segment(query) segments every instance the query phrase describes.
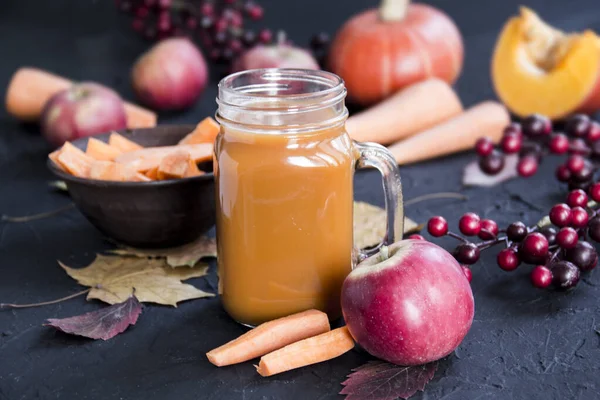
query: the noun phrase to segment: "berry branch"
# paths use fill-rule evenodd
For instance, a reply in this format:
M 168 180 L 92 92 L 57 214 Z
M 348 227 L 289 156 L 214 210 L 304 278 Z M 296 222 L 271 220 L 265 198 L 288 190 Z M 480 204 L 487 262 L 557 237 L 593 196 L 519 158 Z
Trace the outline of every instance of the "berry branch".
M 458 227 L 461 234 L 449 231 L 447 220 L 440 216 L 430 218 L 427 225 L 428 233 L 434 237 L 449 236 L 459 241 L 452 254 L 462 267 L 470 282 L 472 275 L 470 267 L 478 261 L 482 252 L 500 244 L 504 247 L 497 253 L 497 263 L 504 271 L 513 271 L 523 264 L 533 265 L 530 275 L 531 283 L 538 288 L 554 287 L 559 290 L 567 290 L 576 286 L 582 273 L 595 269 L 599 255 L 588 239 L 600 243 L 600 182 L 593 179 L 597 169 L 596 161 L 600 158 L 600 124 L 585 115 L 579 114 L 571 117 L 565 124 L 565 133 L 554 132 L 553 125 L 548 118 L 538 115 L 529 116 L 520 123 L 512 123 L 505 128 L 503 136 L 497 147 L 489 138 L 482 138 L 474 145 L 479 158 L 479 167 L 487 175 L 496 175 L 504 168 L 505 154 L 518 154 L 517 173 L 524 178 L 536 174 L 539 165 L 547 155 L 567 155 L 566 161 L 556 169 L 556 179 L 567 184 L 569 190 L 564 203 L 554 205 L 546 216 L 533 226 L 529 227 L 519 221 L 511 223 L 505 230 L 499 230 L 496 222 L 490 219 L 481 219 L 477 214 L 469 212 L 460 217 Z M 476 237 L 480 241 L 470 241 L 467 237 Z

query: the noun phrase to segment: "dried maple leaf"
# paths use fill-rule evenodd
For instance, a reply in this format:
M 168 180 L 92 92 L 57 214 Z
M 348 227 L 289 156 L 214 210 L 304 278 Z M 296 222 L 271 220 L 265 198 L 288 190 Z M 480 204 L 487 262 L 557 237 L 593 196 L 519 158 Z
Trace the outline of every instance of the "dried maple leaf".
M 202 266 L 175 269 L 166 264 L 165 259 L 151 259 L 113 256 L 97 255 L 95 260 L 87 267 L 77 269 L 69 267 L 59 262 L 62 268 L 73 278 L 81 284 L 91 288 L 86 299 L 97 299 L 112 304 L 123 302 L 134 292 L 139 301 L 176 306 L 178 302 L 191 299 L 213 296 L 215 295 L 198 289 L 191 285 L 182 283 L 181 281 L 206 275 L 208 267 Z
M 130 248 L 126 248 L 111 250 L 110 252 L 114 254 L 125 255 L 140 257 L 147 257 L 166 258 L 168 264 L 173 267 L 188 266 L 192 267 L 202 258 L 217 256 L 216 243 L 216 239 L 203 236 L 197 240 L 187 245 L 174 248 L 150 250 Z
M 384 209 L 374 205 L 364 202 L 354 202 L 354 236 L 356 246 L 361 249 L 376 245 L 386 236 L 386 229 L 387 215 Z M 405 216 L 404 227 L 404 233 L 419 231 L 423 227 Z
M 130 296 L 126 301 L 105 307 L 99 310 L 72 317 L 59 319 L 48 319 L 44 325 L 53 327 L 66 333 L 87 337 L 93 339 L 98 339 L 107 340 L 126 330 L 131 325 L 135 325 L 142 310 L 141 304 L 135 296 Z
M 371 361 L 353 370 L 346 381 L 342 382 L 343 388 L 340 394 L 347 395 L 346 400 L 393 400 L 398 398 L 407 399 L 420 390 L 422 392 L 426 385 L 433 377 L 437 368 L 437 362 L 427 364 L 419 366 L 400 366 L 381 361 Z

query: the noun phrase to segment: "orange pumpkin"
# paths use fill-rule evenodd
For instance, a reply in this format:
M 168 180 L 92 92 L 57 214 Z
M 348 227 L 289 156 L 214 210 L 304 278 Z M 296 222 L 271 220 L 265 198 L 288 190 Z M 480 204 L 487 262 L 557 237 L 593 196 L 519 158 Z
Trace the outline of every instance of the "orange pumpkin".
M 461 34 L 452 20 L 443 12 L 433 7 L 422 4 L 409 4 L 409 0 L 383 0 L 379 9 L 370 9 L 353 17 L 345 23 L 337 34 L 330 48 L 327 68 L 344 79 L 350 100 L 362 105 L 369 105 L 377 102 L 411 84 L 429 77 L 437 77 L 451 84 L 456 80 L 461 71 L 463 63 L 463 42 Z

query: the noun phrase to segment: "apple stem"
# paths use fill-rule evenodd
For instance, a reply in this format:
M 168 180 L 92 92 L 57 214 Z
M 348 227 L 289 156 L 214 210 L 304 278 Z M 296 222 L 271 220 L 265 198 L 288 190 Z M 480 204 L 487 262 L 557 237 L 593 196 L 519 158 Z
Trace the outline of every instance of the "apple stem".
M 379 9 L 379 18 L 383 21 L 398 21 L 403 20 L 407 12 L 410 0 L 382 0 Z
M 379 257 L 380 261 L 381 262 L 386 261 L 389 257 L 389 251 L 388 246 L 383 245 L 380 249 Z

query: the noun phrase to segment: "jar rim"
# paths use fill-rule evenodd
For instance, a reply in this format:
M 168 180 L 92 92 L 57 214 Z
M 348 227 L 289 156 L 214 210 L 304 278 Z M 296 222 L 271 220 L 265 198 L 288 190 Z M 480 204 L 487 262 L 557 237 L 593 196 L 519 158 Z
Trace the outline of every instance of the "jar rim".
M 312 99 L 317 99 L 337 94 L 345 97 L 345 87 L 343 79 L 337 75 L 327 71 L 310 69 L 290 68 L 264 68 L 245 70 L 233 73 L 223 78 L 218 84 L 218 96 L 217 101 L 219 105 L 240 106 L 248 107 L 251 100 L 284 100 L 291 103 L 295 100 L 308 101 Z M 280 81 L 295 81 L 314 84 L 323 86 L 319 90 L 295 93 L 286 93 L 280 89 L 286 89 L 286 84 L 276 83 Z M 261 81 L 248 85 L 234 86 L 252 76 Z M 260 108 L 265 109 L 279 108 L 282 107 L 275 102 L 270 103 L 261 103 Z

